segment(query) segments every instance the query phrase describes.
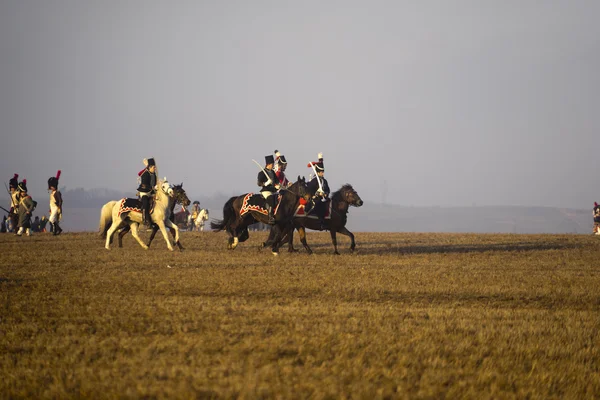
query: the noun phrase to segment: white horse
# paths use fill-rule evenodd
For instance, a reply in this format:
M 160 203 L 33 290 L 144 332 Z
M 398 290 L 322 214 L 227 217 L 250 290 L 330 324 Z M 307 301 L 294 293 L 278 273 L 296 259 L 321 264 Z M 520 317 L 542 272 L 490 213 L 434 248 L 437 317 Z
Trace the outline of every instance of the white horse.
M 190 226 L 192 231 L 195 226 L 197 232 L 198 231 L 204 231 L 204 226 L 205 222 L 209 220 L 209 211 L 206 209 L 201 209 L 196 218 L 193 222 L 193 226 L 192 223 L 191 216 L 190 214 L 188 226 Z
M 167 233 L 166 226 L 175 230 L 175 242 L 179 242 L 179 231 L 176 225 L 171 222 L 168 218 L 170 213 L 170 202 L 174 200 L 174 193 L 165 177 L 165 180 L 159 182 L 155 200 L 154 209 L 151 214 L 151 219 L 159 228 L 165 240 L 170 251 L 174 251 Z M 141 211 L 136 209 L 121 211 L 121 203 L 127 199 L 123 199 L 114 203 L 112 207 L 112 222 L 106 233 L 106 241 L 105 248 L 109 250 L 113 234 L 121 227 L 125 224 L 129 224 L 133 236 L 144 249 L 148 249 L 148 245 L 144 244 L 138 234 L 138 228 L 143 219 Z M 106 227 L 107 219 L 102 212 L 100 221 L 101 235 L 103 230 L 103 221 Z M 103 211 L 105 207 L 109 207 L 110 202 L 103 206 Z

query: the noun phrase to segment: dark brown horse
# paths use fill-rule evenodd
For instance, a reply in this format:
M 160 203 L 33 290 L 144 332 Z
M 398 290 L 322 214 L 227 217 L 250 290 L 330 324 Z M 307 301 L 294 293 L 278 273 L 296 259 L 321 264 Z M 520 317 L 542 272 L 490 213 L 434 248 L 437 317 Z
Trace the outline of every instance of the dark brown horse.
M 183 183 L 172 187 L 174 194 L 175 201 L 172 204 L 170 208 L 170 214 L 169 219 L 173 222 L 175 222 L 175 218 L 174 209 L 176 204 L 180 204 L 185 210 L 191 203 L 183 187 Z M 147 245 L 149 248 L 153 240 L 159 229 L 155 223 L 152 227 L 152 231 L 150 237 L 148 241 Z M 130 229 L 128 225 L 119 232 L 118 239 L 119 247 L 122 247 L 122 238 Z M 183 250 L 184 248 L 179 240 L 176 244 L 180 250 Z M 175 230 L 170 227 L 170 232 L 175 239 Z
M 216 232 L 223 230 L 227 232 L 229 236 L 227 248 L 232 250 L 236 248 L 239 242 L 247 240 L 249 236 L 248 226 L 254 223 L 259 222 L 268 223 L 268 217 L 262 207 L 252 206 L 248 207 L 249 201 L 256 201 L 258 205 L 263 204 L 264 210 L 264 198 L 259 194 L 248 197 L 248 193 L 230 198 L 225 204 L 223 208 L 223 219 L 211 222 L 211 228 Z M 305 180 L 298 175 L 298 181 L 293 184 L 290 188 L 280 190 L 281 199 L 275 213 L 275 223 L 271 231 L 273 235 L 273 240 L 271 241 L 272 253 L 277 255 L 280 244 L 280 239 L 293 230 L 292 220 L 295 211 L 299 204 L 301 197 L 305 195 Z
M 325 228 L 329 230 L 334 248 L 334 254 L 339 255 L 337 247 L 337 240 L 336 233 L 347 235 L 351 240 L 350 250 L 354 252 L 355 246 L 355 242 L 354 235 L 345 226 L 347 222 L 347 217 L 349 206 L 359 207 L 363 205 L 363 201 L 358 194 L 350 184 L 344 184 L 341 189 L 333 193 L 330 200 L 331 210 L 329 218 L 325 218 Z M 296 216 L 293 220 L 294 228 L 298 230 L 302 244 L 309 254 L 313 252 L 308 245 L 306 239 L 306 228 L 314 230 L 320 230 L 319 218 L 310 214 L 307 216 Z M 282 240 L 282 242 L 289 241 L 289 252 L 296 251 L 293 246 L 293 230 L 291 230 L 289 235 Z M 264 246 L 270 245 L 273 238 L 272 232 Z

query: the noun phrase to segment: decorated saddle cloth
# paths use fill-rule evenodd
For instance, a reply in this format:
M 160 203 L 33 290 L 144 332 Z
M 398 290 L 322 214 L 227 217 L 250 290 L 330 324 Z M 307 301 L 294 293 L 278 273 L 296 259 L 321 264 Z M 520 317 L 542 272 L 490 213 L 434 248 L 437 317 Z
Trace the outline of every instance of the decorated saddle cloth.
M 266 208 L 266 201 L 264 197 L 260 194 L 249 193 L 244 197 L 240 211 L 240 217 L 251 211 L 258 212 L 265 215 L 268 215 L 268 211 Z M 281 194 L 277 194 L 277 200 L 275 209 L 273 214 L 276 215 L 282 198 Z
M 118 214 L 119 216 L 124 213 L 135 212 L 142 213 L 142 205 L 141 200 L 134 198 L 125 198 L 120 201 L 120 205 Z M 150 203 L 150 214 L 152 214 L 154 207 L 155 202 L 151 198 Z
M 318 217 L 315 213 L 316 206 L 311 209 L 307 214 L 305 210 L 305 206 L 306 202 L 301 202 L 297 208 L 295 212 L 294 217 L 305 217 L 309 218 L 318 219 Z M 332 201 L 328 199 L 325 206 L 326 208 L 325 219 L 331 219 Z

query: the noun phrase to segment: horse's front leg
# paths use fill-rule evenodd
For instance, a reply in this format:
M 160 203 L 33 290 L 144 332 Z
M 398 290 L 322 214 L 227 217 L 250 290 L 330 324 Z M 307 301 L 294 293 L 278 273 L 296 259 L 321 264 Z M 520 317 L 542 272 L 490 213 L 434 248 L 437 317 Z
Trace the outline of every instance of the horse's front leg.
M 156 222 L 166 242 L 167 246 L 170 251 L 172 251 L 174 250 L 171 244 L 171 241 L 166 230 L 165 224 L 164 220 L 159 220 L 161 221 Z
M 332 241 L 334 248 L 334 253 L 335 255 L 339 255 L 340 254 L 338 251 L 337 246 L 336 231 L 334 230 L 330 230 L 330 233 Z
M 132 222 L 129 227 L 131 228 L 132 235 L 137 241 L 140 245 L 140 246 L 146 250 L 148 249 L 148 247 L 142 240 L 139 236 L 138 230 L 139 224 L 136 222 Z
M 159 229 L 157 225 L 156 224 L 152 224 L 152 231 L 149 239 L 147 243 L 147 245 L 149 248 L 153 240 Z
M 355 238 L 352 232 L 349 231 L 346 227 L 342 227 L 338 232 L 347 236 L 351 239 L 351 243 L 350 250 L 352 253 L 355 249 Z
M 166 221 L 166 226 L 170 228 L 170 231 L 173 237 L 174 237 L 175 243 L 181 251 L 182 249 L 183 251 L 183 247 L 180 243 L 179 230 L 178 226 L 169 220 Z
M 306 230 L 304 226 L 301 226 L 297 228 L 299 233 L 299 235 L 301 242 L 306 250 L 307 250 L 308 254 L 312 254 L 313 253 L 312 250 L 307 243 L 306 236 Z
M 279 248 L 281 245 L 283 240 L 289 233 L 291 228 L 293 230 L 293 223 L 289 222 L 289 223 L 285 224 L 283 228 L 278 225 L 273 225 L 273 230 L 275 230 L 275 236 L 272 248 L 273 255 L 279 255 Z

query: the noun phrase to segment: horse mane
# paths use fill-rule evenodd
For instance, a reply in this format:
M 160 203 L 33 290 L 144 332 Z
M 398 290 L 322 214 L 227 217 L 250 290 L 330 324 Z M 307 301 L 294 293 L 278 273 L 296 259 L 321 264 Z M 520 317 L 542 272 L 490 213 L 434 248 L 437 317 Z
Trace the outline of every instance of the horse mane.
M 332 201 L 334 200 L 338 201 L 343 200 L 342 197 L 342 193 L 349 191 L 354 191 L 354 190 L 351 184 L 346 183 L 337 191 L 333 193 L 332 197 Z

